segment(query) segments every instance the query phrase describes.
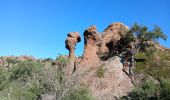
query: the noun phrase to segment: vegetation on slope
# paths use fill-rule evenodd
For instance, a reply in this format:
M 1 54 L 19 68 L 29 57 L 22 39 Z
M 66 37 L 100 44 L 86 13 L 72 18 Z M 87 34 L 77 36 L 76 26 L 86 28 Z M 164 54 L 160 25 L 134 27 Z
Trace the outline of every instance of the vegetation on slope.
M 140 84 L 137 84 L 133 91 L 126 97 L 125 97 L 126 99 L 139 100 L 170 100 L 170 72 L 169 74 L 170 70 L 170 51 L 165 49 L 164 51 L 157 50 L 157 51 L 153 53 L 148 55 L 146 52 L 139 52 L 136 56 L 136 62 L 134 71 L 136 76 L 142 74 L 145 76 L 144 80 L 142 80 Z M 145 78 L 148 77 L 148 76 L 151 78 Z M 138 78 L 137 76 L 136 78 Z
M 168 38 L 167 37 L 163 32 L 159 26 L 155 26 L 153 30 L 148 30 L 148 27 L 141 25 L 139 25 L 135 23 L 130 29 L 129 32 L 131 34 L 127 34 L 126 39 L 127 37 L 127 42 L 125 42 L 125 46 L 129 44 L 130 43 L 134 43 L 135 46 L 133 51 L 135 51 L 134 55 L 136 60 L 134 71 L 135 71 L 135 78 L 136 76 L 137 80 L 140 80 L 133 91 L 129 95 L 128 97 L 131 99 L 136 100 L 153 100 L 151 99 L 157 100 L 161 99 L 162 100 L 166 99 L 170 100 L 169 95 L 166 94 L 170 92 L 168 88 L 164 89 L 166 88 L 164 87 L 169 87 L 170 77 L 170 54 L 170 50 L 162 47 L 158 44 L 158 40 L 161 39 L 165 40 Z M 144 78 L 140 79 L 140 75 Z M 128 99 L 127 96 L 126 99 Z
M 20 61 L 16 59 L 9 59 L 10 62 L 13 63 L 13 66 L 8 68 L 2 67 L 0 67 L 0 100 L 37 100 L 42 99 L 42 98 L 44 94 L 51 95 L 55 98 L 60 98 L 61 95 L 63 91 L 63 84 L 64 76 L 62 68 L 66 66 L 65 65 L 68 59 L 66 59 L 60 55 L 55 61 L 51 60 L 41 61 L 43 62 L 35 61 Z M 91 100 L 92 96 L 87 88 L 80 87 L 80 90 L 79 88 L 70 90 L 66 95 L 66 96 L 61 97 L 65 100 Z M 57 61 L 58 65 L 55 65 Z
M 138 73 L 142 73 L 150 75 L 155 78 L 158 79 L 162 78 L 161 77 L 165 78 L 169 78 L 170 80 L 170 72 L 169 74 L 170 70 L 170 52 L 169 50 L 161 51 L 157 50 L 159 51 L 157 51 L 151 55 L 147 56 L 147 54 L 143 53 L 140 52 L 140 53 L 136 55 L 138 59 L 147 59 L 144 61 L 140 61 L 136 62 L 135 72 L 136 71 Z

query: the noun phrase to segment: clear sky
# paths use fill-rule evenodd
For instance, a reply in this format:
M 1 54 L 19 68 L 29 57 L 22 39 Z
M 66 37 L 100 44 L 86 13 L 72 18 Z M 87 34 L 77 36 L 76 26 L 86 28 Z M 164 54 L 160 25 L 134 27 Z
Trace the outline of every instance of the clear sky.
M 152 26 L 156 24 L 160 26 L 169 38 L 166 42 L 160 40 L 161 44 L 167 47 L 170 47 L 170 0 L 0 0 L 0 56 L 13 55 L 32 55 L 38 58 L 42 58 L 47 57 L 55 58 L 58 53 L 63 54 L 68 54 L 68 52 L 65 48 L 65 44 L 64 43 L 67 33 L 76 31 L 80 32 L 81 36 L 82 36 L 85 29 L 91 25 L 96 25 L 98 29 L 101 33 L 107 26 L 113 22 L 122 22 L 127 25 L 131 27 L 134 22 L 145 25 L 150 26 L 148 27 L 153 28 Z M 76 54 L 81 55 L 83 51 L 83 41 L 77 45 Z

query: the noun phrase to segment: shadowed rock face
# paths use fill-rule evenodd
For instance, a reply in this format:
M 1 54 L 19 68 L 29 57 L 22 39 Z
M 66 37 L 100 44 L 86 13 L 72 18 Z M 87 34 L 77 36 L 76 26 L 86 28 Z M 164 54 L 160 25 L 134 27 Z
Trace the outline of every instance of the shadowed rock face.
M 117 22 L 118 23 L 114 23 L 110 25 L 106 28 L 102 34 L 103 34 L 102 37 L 102 42 L 100 46 L 100 53 L 98 54 L 107 54 L 107 56 L 113 53 L 117 53 L 118 52 L 118 48 L 119 42 L 122 36 L 123 36 L 127 33 L 125 32 L 128 31 L 128 27 L 125 25 L 121 23 Z
M 99 44 L 100 44 L 102 39 L 100 34 L 98 33 L 100 32 L 97 32 L 96 26 L 93 26 L 89 27 L 89 28 L 85 30 L 84 35 L 84 47 L 83 60 L 82 62 L 90 64 L 94 64 L 99 62 L 99 58 L 97 54 L 97 53 L 99 50 Z
M 70 59 L 74 59 L 74 53 L 76 44 L 81 41 L 81 40 L 80 36 L 78 32 L 72 32 L 68 34 L 67 37 L 66 41 L 65 42 L 66 47 L 69 51 L 69 57 Z

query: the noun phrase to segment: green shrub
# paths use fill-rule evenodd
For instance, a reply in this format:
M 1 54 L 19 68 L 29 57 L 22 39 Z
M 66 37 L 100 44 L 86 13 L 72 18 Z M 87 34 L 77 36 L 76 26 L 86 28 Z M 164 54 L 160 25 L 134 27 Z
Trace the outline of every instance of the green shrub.
M 8 97 L 8 100 L 34 100 L 38 99 L 40 94 L 41 94 L 41 88 L 38 86 L 40 86 L 38 81 L 29 82 L 29 84 L 21 84 L 20 81 L 15 81 L 15 83 L 13 83 L 9 86 L 10 87 L 6 89 L 2 92 L 6 92 L 7 93 L 3 95 Z
M 51 93 L 55 93 L 54 92 L 58 94 L 58 93 L 61 89 L 61 83 L 60 78 L 61 76 L 59 74 L 59 70 L 57 70 L 57 67 L 51 66 L 49 66 L 49 67 L 45 69 L 44 67 L 41 71 L 41 73 L 39 78 L 41 82 L 41 84 L 43 87 L 43 92 Z
M 161 99 L 166 100 L 170 100 L 170 80 L 161 79 L 160 83 L 161 91 Z
M 60 66 L 65 67 L 66 65 L 70 60 L 70 59 L 66 57 L 59 54 L 59 55 L 56 59 L 57 64 Z
M 15 66 L 11 67 L 13 68 L 3 69 L 0 73 L 0 97 L 7 100 L 36 100 L 39 96 L 40 95 L 42 90 L 42 86 L 40 84 L 39 78 L 40 68 L 42 68 L 41 64 L 39 63 L 28 61 L 21 61 L 20 63 Z
M 67 65 L 70 60 L 68 57 L 63 56 L 59 54 L 59 55 L 56 59 L 56 64 L 58 68 L 58 73 L 57 71 L 58 75 L 58 79 L 61 79 L 59 80 L 61 84 L 62 80 L 63 82 L 64 76 L 64 69 Z
M 101 66 L 97 69 L 96 74 L 99 78 L 103 78 L 105 73 L 106 69 L 103 68 L 103 66 Z
M 147 100 L 152 98 L 156 98 L 155 94 L 156 96 L 156 84 L 154 84 L 154 82 L 150 80 L 145 81 L 142 85 L 143 86 L 136 87 L 132 92 L 131 94 L 130 92 L 130 96 L 132 100 Z
M 17 59 L 13 58 L 7 58 L 6 61 L 10 64 L 15 64 L 19 62 Z
M 87 88 L 77 88 L 79 89 L 74 89 L 69 92 L 64 98 L 61 99 L 63 100 L 94 100 L 94 96 L 93 98 L 90 92 Z
M 6 87 L 7 87 L 11 80 L 10 81 L 11 73 L 6 69 L 4 69 L 0 71 L 0 91 Z
M 25 81 L 26 80 L 30 77 L 34 76 L 33 75 L 33 73 L 38 73 L 36 72 L 40 71 L 40 69 L 42 66 L 40 63 L 28 61 L 25 61 L 21 62 L 16 66 L 11 69 L 10 74 L 11 72 L 11 77 L 10 78 L 11 80 L 15 80 L 19 78 Z
M 166 78 L 170 78 L 170 62 L 169 64 L 170 58 L 170 51 L 162 51 L 157 50 L 157 51 L 153 53 L 155 54 L 152 54 L 148 56 L 147 56 L 146 52 L 141 53 L 140 51 L 135 57 L 136 57 L 136 60 L 137 58 L 134 71 L 137 73 L 141 73 L 152 76 L 153 77 L 157 79 L 160 79 L 161 77 Z M 138 61 L 137 60 L 139 60 L 140 59 L 148 59 L 144 61 Z

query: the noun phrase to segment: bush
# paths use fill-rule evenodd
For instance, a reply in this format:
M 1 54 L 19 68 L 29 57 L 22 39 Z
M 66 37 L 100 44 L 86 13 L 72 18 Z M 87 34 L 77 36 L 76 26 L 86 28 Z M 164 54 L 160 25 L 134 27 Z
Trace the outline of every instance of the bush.
M 61 65 L 61 67 L 65 67 L 66 65 L 70 60 L 70 59 L 66 57 L 59 54 L 60 55 L 56 58 L 57 66 L 58 64 L 60 68 Z
M 146 53 L 139 52 L 136 56 L 136 62 L 134 71 L 137 73 L 141 73 L 152 76 L 153 78 L 160 79 L 161 77 L 166 78 L 170 78 L 170 63 L 167 61 L 170 61 L 170 52 L 168 51 L 161 51 L 157 50 L 155 53 L 149 56 L 146 56 Z M 141 59 L 148 59 L 144 61 L 138 61 Z
M 170 80 L 161 79 L 160 83 L 161 91 L 160 95 L 161 93 L 161 99 L 166 100 L 170 100 Z
M 40 68 L 42 68 L 41 64 L 39 63 L 28 61 L 22 61 L 20 62 L 16 66 L 12 66 L 14 67 L 8 69 L 4 69 L 1 71 L 0 78 L 0 98 L 2 98 L 8 100 L 36 100 L 39 96 L 40 95 L 42 90 L 42 86 L 40 85 L 39 76 L 39 71 L 41 71 Z
M 1 69 L 0 72 L 0 91 L 6 87 L 7 87 L 10 82 L 10 76 L 11 78 L 10 72 L 6 69 Z
M 19 62 L 17 59 L 13 58 L 7 58 L 6 61 L 10 64 L 15 64 Z
M 42 66 L 40 63 L 28 61 L 25 61 L 21 62 L 16 66 L 11 69 L 13 70 L 10 70 L 11 75 L 10 76 L 10 80 L 15 80 L 19 78 L 25 81 L 28 79 L 30 78 L 28 77 L 33 77 L 33 73 L 39 73 L 37 72 L 41 70 L 40 69 Z
M 57 68 L 53 66 L 49 66 L 49 68 L 44 69 L 44 67 L 41 71 L 41 73 L 39 77 L 39 78 L 41 82 L 41 84 L 43 87 L 43 92 L 48 93 L 57 93 L 57 95 L 58 95 L 61 89 L 61 85 L 60 81 L 61 83 L 60 79 L 61 75 L 60 74 L 58 69 L 57 71 Z
M 64 77 L 64 69 L 67 65 L 70 60 L 68 57 L 64 56 L 63 56 L 59 54 L 59 55 L 56 59 L 56 64 L 58 68 L 58 73 L 57 71 L 58 75 L 59 79 L 60 79 L 60 83 L 63 81 Z
M 145 81 L 143 84 L 141 84 L 143 85 L 136 88 L 131 92 L 133 93 L 130 93 L 130 96 L 132 100 L 146 100 L 154 98 L 156 98 L 156 96 L 155 96 L 157 91 L 156 90 L 156 84 L 154 84 L 154 82 L 150 80 Z
M 5 90 L 8 92 L 8 95 L 7 95 L 10 100 L 35 100 L 39 98 L 41 93 L 41 89 L 38 81 L 28 82 L 30 84 L 22 84 L 16 81 L 16 82 L 11 84 L 9 89 Z
M 79 89 L 74 89 L 69 92 L 64 98 L 61 99 L 63 100 L 94 100 L 94 99 L 91 94 L 89 90 L 86 88 L 77 88 Z

